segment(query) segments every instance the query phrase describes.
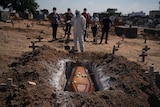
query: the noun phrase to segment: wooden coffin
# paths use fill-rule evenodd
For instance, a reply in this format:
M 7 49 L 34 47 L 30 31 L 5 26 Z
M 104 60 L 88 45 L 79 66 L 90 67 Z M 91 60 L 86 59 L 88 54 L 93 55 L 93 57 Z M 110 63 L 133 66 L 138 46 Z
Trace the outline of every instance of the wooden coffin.
M 69 91 L 77 92 L 92 93 L 94 89 L 93 83 L 89 75 L 88 71 L 85 67 L 81 66 L 75 66 L 77 67 L 73 68 L 72 72 L 68 85 Z

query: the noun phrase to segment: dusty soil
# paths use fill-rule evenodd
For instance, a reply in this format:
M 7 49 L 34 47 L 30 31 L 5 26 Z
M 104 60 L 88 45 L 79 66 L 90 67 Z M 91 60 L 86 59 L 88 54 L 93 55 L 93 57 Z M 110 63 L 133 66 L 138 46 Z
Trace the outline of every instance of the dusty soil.
M 3 107 L 15 107 L 13 106 L 22 107 L 73 107 L 123 107 L 160 107 L 160 94 L 159 75 L 152 75 L 152 81 L 150 78 L 145 72 L 149 70 L 149 65 L 154 64 L 155 71 L 160 71 L 160 46 L 160 41 L 156 40 L 147 40 L 147 44 L 151 48 L 148 52 L 148 55 L 145 62 L 141 62 L 141 58 L 139 56 L 141 53 L 143 48 L 146 44 L 143 43 L 144 41 L 141 36 L 135 39 L 129 39 L 125 38 L 122 44 L 117 52 L 112 56 L 112 48 L 118 41 L 122 41 L 120 37 L 116 36 L 112 29 L 110 33 L 108 44 L 96 45 L 92 43 L 92 35 L 90 29 L 88 31 L 88 35 L 87 42 L 85 42 L 85 52 L 81 53 L 79 52 L 74 54 L 68 52 L 64 50 L 65 42 L 63 28 L 59 25 L 58 32 L 58 36 L 59 40 L 52 42 L 47 42 L 52 39 L 51 34 L 52 30 L 49 26 L 49 22 L 42 21 L 39 23 L 36 21 L 21 20 L 19 21 L 14 21 L 14 27 L 12 24 L 0 22 L 0 81 L 1 85 L 0 90 L 0 105 Z M 62 81 L 66 77 L 61 77 L 63 72 L 61 71 L 65 71 L 65 62 L 68 60 L 77 60 L 82 61 L 86 60 L 94 65 L 95 68 L 100 69 L 101 74 L 99 76 L 106 85 L 103 90 L 94 92 L 91 94 L 82 93 L 78 93 L 63 91 L 62 86 L 64 85 Z M 2 83 L 7 83 L 7 78 L 12 78 L 14 86 L 2 86 Z M 32 49 L 28 47 L 31 45 L 31 41 L 36 41 L 35 44 L 40 47 L 32 52 Z M 44 38 L 40 43 L 36 38 L 40 35 Z M 69 44 L 71 46 L 73 46 L 73 41 L 71 40 Z M 26 26 L 28 23 L 31 27 L 27 28 Z M 100 37 L 101 33 L 100 31 L 97 36 Z M 71 39 L 73 39 L 73 35 L 71 35 Z M 35 25 L 32 28 L 32 23 Z M 44 33 L 39 33 L 43 30 Z M 109 77 L 109 80 L 106 78 Z

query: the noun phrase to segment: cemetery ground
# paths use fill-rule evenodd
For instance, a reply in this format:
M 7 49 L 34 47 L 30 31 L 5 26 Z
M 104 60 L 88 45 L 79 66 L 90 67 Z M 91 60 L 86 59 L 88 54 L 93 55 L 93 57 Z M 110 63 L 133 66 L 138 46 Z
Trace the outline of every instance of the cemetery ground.
M 87 35 L 88 37 L 85 43 L 85 53 L 69 53 L 64 48 L 66 45 L 66 38 L 64 38 L 64 33 L 62 25 L 59 25 L 57 35 L 58 40 L 52 42 L 48 42 L 52 39 L 52 30 L 47 21 L 41 21 L 25 20 L 17 20 L 9 23 L 0 22 L 0 107 L 63 107 L 134 107 L 160 107 L 160 77 L 158 73 L 160 70 L 160 41 L 148 35 L 147 43 L 145 45 L 142 35 L 138 35 L 138 38 L 130 39 L 125 37 L 122 42 L 122 38 L 117 36 L 114 32 L 113 28 L 110 30 L 108 44 L 103 43 L 101 44 L 93 44 L 91 30 L 88 28 Z M 92 93 L 79 93 L 64 91 L 64 87 L 66 82 L 65 78 L 66 62 L 71 61 L 78 61 L 83 62 L 88 62 L 92 64 L 92 68 L 96 71 L 93 75 L 98 76 L 99 82 L 102 86 L 98 88 Z M 143 63 L 141 58 L 142 50 L 146 45 L 151 49 L 145 52 L 147 55 Z M 113 46 L 117 47 L 118 42 L 122 43 L 114 54 L 112 54 Z M 71 35 L 71 39 L 68 44 L 72 49 L 73 43 L 73 32 Z M 100 40 L 101 32 L 99 28 L 98 33 L 98 43 Z M 150 72 L 150 66 L 154 66 L 154 73 Z M 34 51 L 30 48 L 33 44 L 36 46 Z M 42 40 L 36 39 L 42 36 Z

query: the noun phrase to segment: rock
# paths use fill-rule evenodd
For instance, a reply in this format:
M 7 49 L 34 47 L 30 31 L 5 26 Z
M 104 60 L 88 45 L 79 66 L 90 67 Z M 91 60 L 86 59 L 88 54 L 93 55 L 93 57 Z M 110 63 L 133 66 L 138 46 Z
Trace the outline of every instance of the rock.
M 6 92 L 7 90 L 7 84 L 3 83 L 1 83 L 0 86 L 0 91 L 2 92 Z
M 31 81 L 29 81 L 27 82 L 31 85 L 36 85 L 36 83 Z
M 11 88 L 13 84 L 13 79 L 12 78 L 8 78 L 7 81 L 7 87 Z
M 109 97 L 105 95 L 102 95 L 101 98 L 108 99 L 109 99 Z

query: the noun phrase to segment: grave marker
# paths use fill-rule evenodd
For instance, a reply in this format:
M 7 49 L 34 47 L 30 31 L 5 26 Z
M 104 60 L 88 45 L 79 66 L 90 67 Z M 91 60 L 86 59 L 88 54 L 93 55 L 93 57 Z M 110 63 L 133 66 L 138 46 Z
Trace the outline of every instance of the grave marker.
M 145 45 L 145 47 L 141 50 L 147 51 L 151 49 L 147 46 L 149 45 Z
M 26 25 L 27 29 L 29 29 L 30 25 L 28 24 Z
M 38 40 L 40 43 L 42 39 L 43 39 L 40 35 L 35 39 L 39 39 Z
M 15 23 L 12 21 L 11 22 L 13 28 L 14 26 Z
M 125 35 L 123 33 L 122 35 L 121 38 L 122 36 L 122 41 L 124 41 Z
M 45 34 L 45 33 L 42 29 L 40 32 L 41 34 Z
M 35 48 L 39 47 L 34 45 L 36 44 L 34 42 L 30 42 L 32 43 L 32 45 L 28 47 L 33 49 L 34 52 Z
M 112 54 L 115 54 L 115 51 L 118 51 L 118 47 L 117 49 L 115 45 L 113 47 Z
M 123 44 L 119 41 L 115 44 L 117 44 L 117 48 L 120 48 L 120 45 Z
M 143 36 L 144 40 L 144 44 L 148 43 L 147 42 L 147 38 L 146 35 Z
M 142 57 L 142 62 L 145 62 L 145 57 L 148 56 L 145 52 L 146 51 L 142 51 L 142 54 L 138 56 Z

